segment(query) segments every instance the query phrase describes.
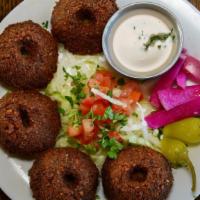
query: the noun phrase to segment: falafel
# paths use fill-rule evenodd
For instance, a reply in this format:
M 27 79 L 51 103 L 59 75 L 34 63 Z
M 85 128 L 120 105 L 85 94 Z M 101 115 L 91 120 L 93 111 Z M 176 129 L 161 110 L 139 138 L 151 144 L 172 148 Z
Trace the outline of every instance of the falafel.
M 60 42 L 64 44 L 65 48 L 73 53 L 78 54 L 96 54 L 102 52 L 102 36 L 104 28 L 109 18 L 118 10 L 115 0 L 60 0 L 56 5 L 53 11 L 51 20 L 52 26 L 52 33 L 55 38 Z
M 27 21 L 23 22 L 10 25 L 6 28 L 0 36 L 0 81 L 7 86 L 12 88 L 21 89 L 38 89 L 43 88 L 49 83 L 57 69 L 58 50 L 56 42 L 50 33 L 39 25 L 31 21 Z
M 105 195 L 107 196 L 108 200 L 162 200 L 166 199 L 170 191 L 173 182 L 173 178 L 171 168 L 169 163 L 165 157 L 161 154 L 149 148 L 145 147 L 131 147 L 121 151 L 116 160 L 112 160 L 107 158 L 103 166 L 102 173 L 102 178 Z
M 3 97 L 0 101 L 0 145 L 8 152 L 15 155 L 24 157 L 31 156 L 47 149 L 54 146 L 61 126 L 60 118 L 59 114 L 57 110 L 57 104 L 48 97 L 43 95 L 38 92 L 34 91 L 15 91 Z
M 51 149 L 41 154 L 39 158 L 35 161 L 32 167 L 29 172 L 30 180 L 30 185 L 33 193 L 33 197 L 37 200 L 91 200 L 95 200 L 96 191 L 98 183 L 98 177 L 99 173 L 97 168 L 91 160 L 89 156 L 82 152 L 77 149 L 69 148 L 54 148 L 56 149 Z

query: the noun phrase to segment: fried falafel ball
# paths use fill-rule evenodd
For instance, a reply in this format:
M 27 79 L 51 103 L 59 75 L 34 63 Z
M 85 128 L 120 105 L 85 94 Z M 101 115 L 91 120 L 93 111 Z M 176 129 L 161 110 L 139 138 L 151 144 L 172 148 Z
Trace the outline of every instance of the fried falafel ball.
M 15 91 L 4 96 L 0 101 L 0 144 L 7 152 L 24 157 L 31 156 L 47 149 L 54 146 L 61 126 L 60 117 L 58 111 L 56 102 L 52 101 L 49 97 L 43 95 L 38 92 L 34 91 Z
M 51 23 L 52 23 L 52 33 L 55 38 L 60 42 L 64 44 L 65 48 L 73 53 L 78 54 L 96 54 L 102 52 L 102 37 L 103 31 L 107 22 L 112 15 L 117 11 L 117 6 L 114 0 L 60 0 L 56 5 L 53 11 Z
M 173 183 L 173 178 L 171 168 L 169 163 L 165 157 L 161 154 L 149 148 L 145 147 L 131 147 L 121 151 L 116 160 L 112 160 L 108 158 L 106 160 L 103 167 L 102 172 L 103 185 L 105 194 L 109 200 L 162 200 L 166 199 L 169 193 Z
M 5 85 L 12 88 L 21 89 L 38 89 L 46 87 L 53 77 L 53 74 L 56 72 L 57 68 L 58 50 L 56 42 L 50 33 L 39 25 L 30 21 L 23 22 L 10 25 L 6 28 L 0 36 L 0 81 Z
M 98 177 L 99 173 L 97 168 L 88 155 L 82 152 L 77 149 L 71 148 L 54 148 L 56 149 L 51 149 L 46 152 L 42 153 L 40 157 L 35 161 L 29 173 L 30 177 L 30 185 L 33 193 L 33 197 L 37 200 L 95 200 L 97 186 L 98 184 Z

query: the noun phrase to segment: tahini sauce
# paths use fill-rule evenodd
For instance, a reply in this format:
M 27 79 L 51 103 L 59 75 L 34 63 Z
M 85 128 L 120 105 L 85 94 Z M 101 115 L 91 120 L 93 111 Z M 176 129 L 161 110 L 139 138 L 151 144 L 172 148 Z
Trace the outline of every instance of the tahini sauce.
M 155 45 L 151 46 L 146 51 L 144 45 L 152 34 L 169 33 L 173 27 L 172 23 L 165 16 L 158 12 L 150 9 L 138 9 L 134 11 L 133 10 L 132 14 L 123 21 L 120 24 L 117 28 L 114 34 L 113 41 L 113 50 L 116 57 L 121 64 L 125 67 L 131 70 L 138 72 L 144 72 L 154 70 L 158 68 L 163 66 L 168 60 L 173 53 L 173 47 L 175 44 L 170 36 L 165 42 L 156 41 Z

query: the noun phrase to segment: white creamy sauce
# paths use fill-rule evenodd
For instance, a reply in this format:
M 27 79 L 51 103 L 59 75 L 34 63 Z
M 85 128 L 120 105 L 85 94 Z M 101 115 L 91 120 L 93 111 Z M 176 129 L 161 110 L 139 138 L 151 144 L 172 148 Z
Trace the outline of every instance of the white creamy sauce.
M 172 23 L 162 14 L 156 11 L 148 9 L 137 9 L 130 14 L 126 19 L 121 22 L 114 33 L 113 40 L 113 50 L 116 57 L 119 63 L 130 70 L 138 72 L 142 72 L 151 71 L 163 66 L 169 59 L 173 54 L 173 48 L 175 44 L 173 41 L 172 37 L 168 37 L 168 39 L 162 42 L 160 41 L 156 41 L 155 45 L 151 46 L 146 51 L 144 45 L 153 34 L 165 33 L 169 33 L 173 27 Z

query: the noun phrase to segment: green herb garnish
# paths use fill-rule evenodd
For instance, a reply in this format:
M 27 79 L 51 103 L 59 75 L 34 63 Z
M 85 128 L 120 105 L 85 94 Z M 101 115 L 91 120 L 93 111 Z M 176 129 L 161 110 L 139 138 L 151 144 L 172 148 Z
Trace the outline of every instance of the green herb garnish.
M 96 200 L 100 200 L 100 199 L 99 195 L 96 195 Z
M 163 42 L 167 40 L 171 35 L 172 37 L 173 31 L 173 29 L 170 29 L 172 30 L 168 33 L 162 33 L 156 34 L 152 34 L 146 43 L 144 43 L 145 49 L 146 50 L 148 50 L 150 46 L 151 46 L 155 45 L 156 41 L 160 41 Z
M 43 28 L 48 29 L 49 23 L 48 19 L 47 21 L 43 22 L 42 24 Z
M 97 148 L 93 145 L 91 144 L 87 144 L 89 145 L 84 145 L 84 150 L 89 154 L 95 154 L 97 152 Z
M 59 113 L 63 115 L 65 115 L 65 110 L 63 108 L 59 107 L 58 110 Z
M 70 75 L 65 69 L 64 67 L 63 70 L 65 74 L 65 78 L 68 79 L 70 77 L 72 80 L 73 86 L 71 90 L 71 93 L 75 96 L 77 103 L 81 101 L 80 100 L 86 97 L 86 96 L 83 91 L 82 91 L 85 85 L 85 83 L 83 82 L 85 82 L 87 78 L 86 75 L 82 74 L 78 71 L 76 75 Z
M 68 96 L 65 96 L 65 98 L 70 104 L 73 109 L 74 103 L 72 97 Z
M 114 159 L 118 158 L 117 157 L 117 154 L 123 149 L 123 145 L 120 143 L 115 139 L 114 138 L 110 139 L 108 135 L 108 131 L 105 129 L 101 129 L 102 137 L 100 141 L 99 139 L 99 143 L 102 148 L 107 150 L 107 154 L 109 158 Z
M 117 84 L 121 86 L 122 86 L 126 83 L 125 82 L 124 78 L 120 78 L 119 80 L 118 78 Z
M 112 97 L 112 90 L 109 90 L 107 93 L 108 96 Z
M 135 111 L 133 114 L 132 112 L 132 116 L 137 117 L 138 117 L 138 115 Z
M 77 65 L 72 68 L 75 68 L 76 70 L 80 70 L 81 68 L 81 66 L 77 66 Z
M 161 49 L 161 45 L 156 46 L 159 48 L 157 49 Z
M 109 106 L 105 111 L 103 118 L 103 119 L 107 120 L 105 119 L 109 119 L 113 121 L 111 122 L 115 124 L 120 124 L 121 126 L 125 126 L 127 122 L 127 116 L 123 114 L 118 113 L 114 113 L 111 107 Z

